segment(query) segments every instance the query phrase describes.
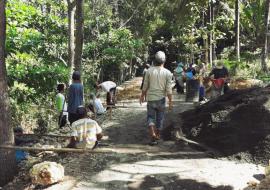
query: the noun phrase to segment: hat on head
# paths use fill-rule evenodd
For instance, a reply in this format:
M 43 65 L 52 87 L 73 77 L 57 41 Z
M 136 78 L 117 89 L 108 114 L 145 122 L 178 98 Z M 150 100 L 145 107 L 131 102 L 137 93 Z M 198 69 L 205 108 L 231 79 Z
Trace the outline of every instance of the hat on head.
M 223 61 L 222 60 L 218 60 L 216 63 L 216 67 L 218 68 L 222 68 L 224 65 Z
M 192 64 L 192 68 L 196 68 L 198 66 L 196 64 Z
M 180 67 L 184 67 L 183 63 L 182 62 L 178 62 L 177 65 Z

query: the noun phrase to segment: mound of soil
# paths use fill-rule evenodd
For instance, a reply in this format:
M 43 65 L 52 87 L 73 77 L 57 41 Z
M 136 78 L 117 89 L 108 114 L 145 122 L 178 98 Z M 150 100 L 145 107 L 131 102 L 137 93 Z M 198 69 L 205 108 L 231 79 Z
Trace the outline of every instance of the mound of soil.
M 217 150 L 227 156 L 240 160 L 267 165 L 270 158 L 270 86 L 263 88 L 258 88 L 260 87 L 238 90 L 233 90 L 226 94 L 194 109 L 181 113 L 182 131 L 188 136 L 193 139 L 203 143 Z

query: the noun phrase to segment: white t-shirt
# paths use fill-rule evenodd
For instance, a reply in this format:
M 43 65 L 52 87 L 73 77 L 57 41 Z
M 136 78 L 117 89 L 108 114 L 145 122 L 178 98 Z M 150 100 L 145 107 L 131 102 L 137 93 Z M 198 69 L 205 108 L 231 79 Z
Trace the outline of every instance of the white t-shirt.
M 94 103 L 94 107 L 96 111 L 97 114 L 102 114 L 106 112 L 106 110 L 103 106 L 101 100 L 99 98 L 95 98 L 93 101 Z
M 107 92 L 111 91 L 109 90 L 116 87 L 116 83 L 115 83 L 111 81 L 106 81 L 100 84 L 100 85 L 103 91 Z

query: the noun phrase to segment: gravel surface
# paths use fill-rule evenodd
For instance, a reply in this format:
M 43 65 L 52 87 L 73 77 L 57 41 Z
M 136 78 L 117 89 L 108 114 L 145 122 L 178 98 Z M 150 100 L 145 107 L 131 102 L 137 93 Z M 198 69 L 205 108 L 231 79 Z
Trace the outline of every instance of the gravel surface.
M 253 164 L 241 163 L 224 158 L 214 159 L 208 151 L 204 152 L 192 149 L 187 143 L 171 141 L 160 141 L 157 146 L 149 146 L 148 132 L 146 126 L 146 105 L 139 106 L 137 100 L 130 103 L 126 103 L 127 108 L 121 108 L 113 109 L 112 120 L 107 117 L 98 120 L 102 127 L 107 138 L 103 142 L 114 148 L 121 147 L 127 148 L 128 152 L 114 153 L 92 154 L 91 153 L 77 154 L 70 153 L 54 154 L 49 153 L 38 156 L 34 153 L 31 165 L 28 161 L 22 164 L 21 171 L 14 181 L 4 188 L 8 190 L 33 189 L 65 190 L 108 189 L 116 190 L 129 189 L 157 189 L 161 190 L 166 189 L 172 190 L 176 189 L 195 190 L 222 190 L 243 189 L 248 186 L 247 183 L 251 181 L 259 182 L 264 171 L 263 167 Z M 28 170 L 33 163 L 44 161 L 55 161 L 62 164 L 65 169 L 65 181 L 48 187 L 39 187 L 31 184 L 27 174 Z M 165 126 L 172 126 L 177 129 L 182 123 L 179 119 L 179 113 L 194 108 L 194 104 L 183 102 L 184 96 L 175 95 L 174 99 L 179 101 L 175 102 L 173 111 L 167 112 L 166 117 Z M 141 149 L 141 152 L 136 151 Z

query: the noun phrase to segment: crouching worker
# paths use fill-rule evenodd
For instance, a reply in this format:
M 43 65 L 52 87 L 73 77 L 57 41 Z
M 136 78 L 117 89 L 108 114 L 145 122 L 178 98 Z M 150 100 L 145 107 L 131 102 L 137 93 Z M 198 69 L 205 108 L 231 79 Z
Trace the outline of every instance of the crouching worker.
M 96 95 L 92 93 L 90 95 L 90 105 L 89 103 L 88 108 L 96 115 L 101 115 L 105 113 L 106 113 L 106 109 L 103 106 L 101 101 L 98 94 L 98 96 L 94 96 Z
M 115 98 L 116 94 L 116 83 L 115 83 L 111 81 L 106 81 L 100 84 L 95 84 L 94 87 L 96 88 L 97 92 L 100 90 L 101 90 L 107 93 L 107 97 L 106 99 L 107 105 L 112 106 L 114 106 L 116 102 Z
M 98 141 L 101 140 L 102 136 L 102 130 L 100 126 L 99 126 L 97 122 L 87 117 L 87 111 L 85 107 L 81 106 L 79 106 L 76 111 L 78 115 L 79 118 L 80 119 L 72 123 L 72 132 L 70 142 L 68 146 L 68 148 L 87 148 L 94 149 L 98 145 Z

